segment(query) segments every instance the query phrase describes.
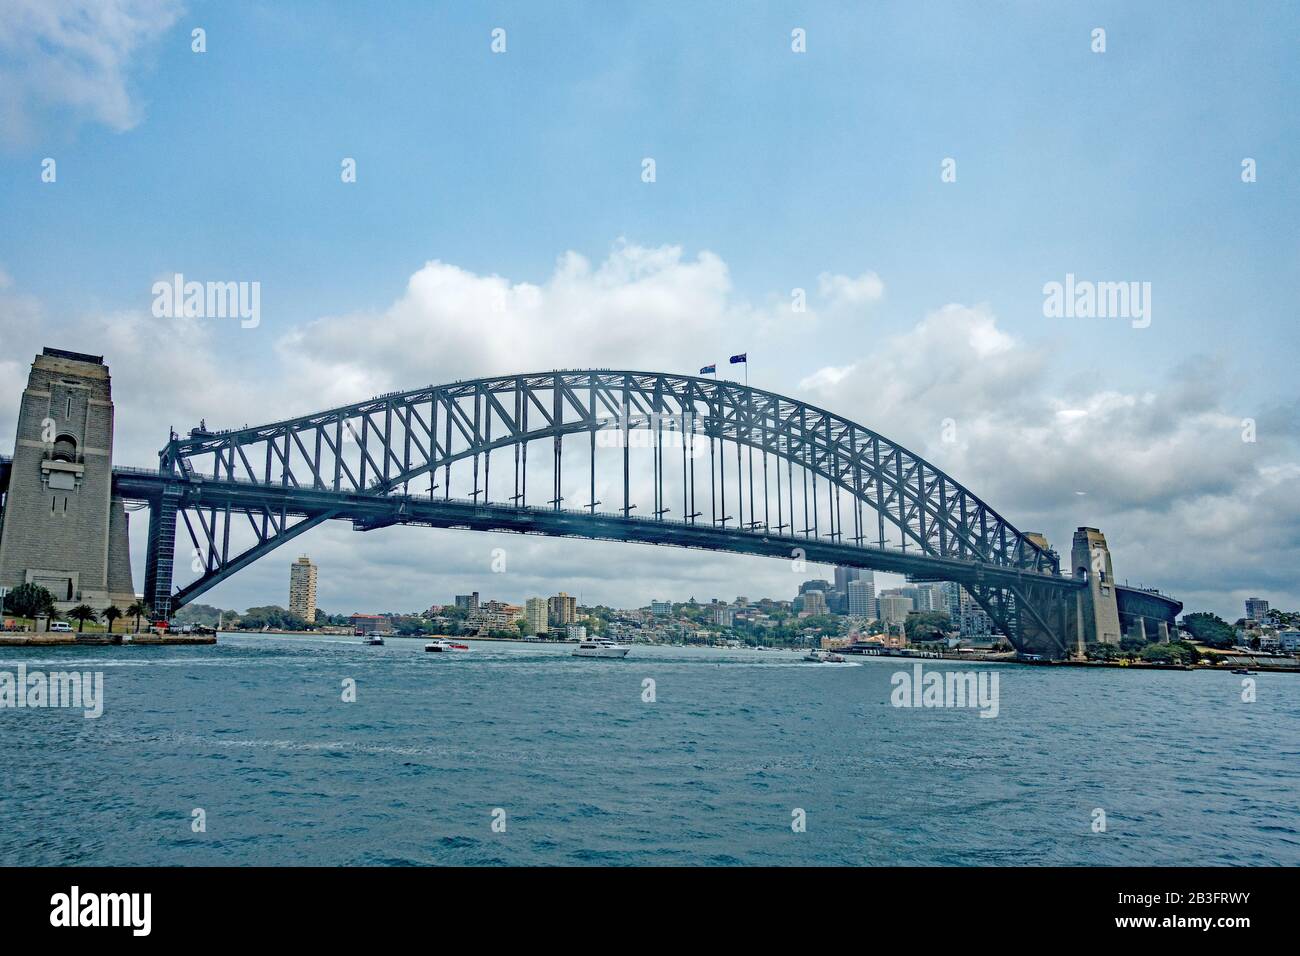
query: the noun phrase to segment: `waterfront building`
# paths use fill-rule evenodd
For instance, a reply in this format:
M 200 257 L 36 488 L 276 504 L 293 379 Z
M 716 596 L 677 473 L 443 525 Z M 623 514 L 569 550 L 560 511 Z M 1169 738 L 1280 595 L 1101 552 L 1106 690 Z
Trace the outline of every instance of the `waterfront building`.
M 469 611 L 477 610 L 479 605 L 479 592 L 475 591 L 467 595 L 455 595 L 455 606 Z
M 548 633 L 549 616 L 547 599 L 540 597 L 527 598 L 525 609 L 525 617 L 528 630 L 537 635 L 544 635 Z
M 991 638 L 994 632 L 993 622 L 990 616 L 982 609 L 977 606 L 971 606 L 963 609 L 958 620 L 954 622 L 958 625 L 962 639 L 981 640 L 986 641 Z
M 564 627 L 576 620 L 576 598 L 568 595 L 564 591 L 548 599 L 548 621 L 551 626 Z
M 954 624 L 958 624 L 967 612 L 982 612 L 980 606 L 962 586 L 954 582 L 946 582 L 939 586 L 940 598 L 936 609 L 946 611 Z
M 1293 654 L 1300 650 L 1300 630 L 1288 629 L 1279 631 L 1276 636 L 1280 648 L 1283 652 Z
M 801 594 L 799 600 L 802 604 L 801 610 L 804 615 L 823 615 L 829 613 L 824 591 L 815 589 L 809 589 Z
M 571 623 L 567 625 L 566 632 L 567 636 L 570 641 L 576 641 L 580 642 L 586 640 L 587 634 L 586 626 L 582 624 Z
M 884 592 L 877 600 L 877 616 L 879 620 L 887 624 L 893 624 L 905 622 L 908 613 L 914 609 L 912 599 L 897 593 Z
M 1270 608 L 1269 602 L 1264 599 L 1256 597 L 1252 597 L 1245 600 L 1245 616 L 1248 621 L 1263 622 L 1268 616 Z
M 944 608 L 954 622 L 959 619 L 963 599 L 965 593 L 962 587 L 955 582 L 943 582 L 940 587 L 943 598 Z
M 308 555 L 303 555 L 291 565 L 288 610 L 309 623 L 314 623 L 316 614 L 318 567 L 312 563 Z
M 810 590 L 816 590 L 825 593 L 833 590 L 832 582 L 822 579 L 814 579 L 802 583 L 799 588 L 799 594 L 803 594 Z
M 926 603 L 926 610 L 934 612 L 947 612 L 947 600 L 941 584 L 927 584 L 920 587 Z
M 652 600 L 650 607 L 652 616 L 669 616 L 672 612 L 672 605 L 671 601 Z
M 520 606 L 513 605 L 498 601 L 490 600 L 480 604 L 477 609 L 470 611 L 466 618 L 468 624 L 485 626 L 491 629 L 502 629 L 509 628 L 520 616 L 523 610 Z
M 720 604 L 713 607 L 712 611 L 713 621 L 716 624 L 723 627 L 730 627 L 734 625 L 736 614 L 736 609 Z
M 876 615 L 875 592 L 874 581 L 860 578 L 847 583 L 846 598 L 847 613 L 852 617 L 872 618 Z
M 919 612 L 947 612 L 951 614 L 948 605 L 948 596 L 941 585 L 921 584 L 905 586 L 899 589 L 899 593 L 913 600 L 913 609 Z
M 363 636 L 374 635 L 383 635 L 391 633 L 392 629 L 391 623 L 388 618 L 376 615 L 355 613 L 349 618 L 354 634 Z

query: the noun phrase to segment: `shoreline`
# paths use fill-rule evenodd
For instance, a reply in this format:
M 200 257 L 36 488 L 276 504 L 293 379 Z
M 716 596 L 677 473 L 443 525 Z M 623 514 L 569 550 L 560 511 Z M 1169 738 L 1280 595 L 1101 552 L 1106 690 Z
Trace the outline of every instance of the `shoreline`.
M 310 631 L 235 631 L 206 634 L 96 633 L 0 632 L 0 648 L 40 647 L 175 646 L 216 646 L 219 635 L 258 637 L 358 638 L 354 635 Z M 1114 669 L 1144 671 L 1175 671 L 1221 673 L 1244 669 L 1256 673 L 1281 673 L 1300 674 L 1300 662 L 1285 663 L 1252 661 L 1248 664 L 1236 661 L 1225 664 L 1173 664 L 1143 661 L 1091 661 L 1087 660 L 1035 661 L 1017 659 L 1012 656 L 954 655 L 949 654 L 849 653 L 842 651 L 846 658 L 887 658 L 901 662 L 933 662 L 1014 665 L 1037 667 L 1068 667 L 1088 669 Z M 562 640 L 436 635 L 384 635 L 385 639 L 408 641 L 447 639 L 532 645 L 561 645 L 575 642 Z M 764 647 L 769 651 L 798 653 L 807 649 L 788 647 Z M 711 648 L 717 650 L 758 652 L 758 647 Z M 668 647 L 675 646 L 650 643 L 636 647 Z
M 0 647 L 6 648 L 27 647 L 68 647 L 144 646 L 216 645 L 217 641 L 216 635 L 161 635 L 144 633 L 134 634 L 113 633 L 71 634 L 63 633 L 12 632 L 0 634 Z

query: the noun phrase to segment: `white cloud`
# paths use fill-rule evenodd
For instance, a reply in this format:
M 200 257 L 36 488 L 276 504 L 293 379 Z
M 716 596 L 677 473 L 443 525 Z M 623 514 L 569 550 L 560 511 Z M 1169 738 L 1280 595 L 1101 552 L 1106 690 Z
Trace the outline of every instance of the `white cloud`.
M 634 364 L 643 369 L 696 371 L 682 366 L 682 357 L 725 355 L 723 332 L 759 321 L 758 311 L 732 303 L 729 270 L 719 257 L 706 251 L 689 260 L 678 246 L 648 248 L 620 241 L 599 266 L 573 251 L 561 255 L 551 276 L 540 285 L 475 274 L 441 261 L 430 261 L 409 279 L 404 295 L 382 312 L 321 318 L 289 333 L 280 344 L 285 360 L 321 393 L 346 401 L 356 400 L 355 383 L 362 381 L 394 388 L 471 376 L 578 367 Z
M 842 367 L 826 366 L 800 381 L 799 387 L 802 391 L 825 392 L 832 390 L 856 371 L 856 364 Z
M 1295 494 L 1298 451 L 1288 436 L 1274 433 L 1254 445 L 1241 442 L 1239 415 L 1229 413 L 1228 374 L 1222 369 L 1196 360 L 1132 389 L 1083 387 L 1062 398 L 1047 373 L 1047 356 L 1041 348 L 1006 334 L 987 309 L 948 304 L 851 365 L 825 367 L 800 383 L 824 406 L 869 425 L 931 460 L 1023 529 L 1046 531 L 1057 548 L 1067 550 L 1075 526 L 1094 525 L 1106 532 L 1119 576 L 1204 600 L 1212 594 L 1216 609 L 1232 610 L 1227 594 L 1239 586 L 1288 594 L 1285 603 L 1300 603 L 1291 574 L 1300 555 L 1300 503 Z M 944 442 L 943 421 L 950 418 L 956 422 L 956 442 Z
M 45 111 L 66 111 L 75 121 L 90 120 L 120 131 L 131 129 L 141 119 L 141 107 L 130 91 L 129 76 L 142 49 L 170 29 L 182 11 L 176 0 L 5 0 L 0 16 L 0 132 L 11 141 L 24 141 L 34 134 Z
M 884 285 L 879 276 L 873 272 L 868 272 L 854 278 L 843 275 L 824 272 L 818 276 L 818 287 L 820 295 L 826 300 L 829 308 L 848 308 L 861 306 L 878 301 L 883 297 Z

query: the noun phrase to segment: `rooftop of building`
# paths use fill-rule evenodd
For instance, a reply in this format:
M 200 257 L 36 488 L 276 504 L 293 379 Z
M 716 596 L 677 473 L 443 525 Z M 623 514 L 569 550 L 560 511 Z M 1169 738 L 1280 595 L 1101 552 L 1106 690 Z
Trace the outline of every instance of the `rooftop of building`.
M 79 352 L 49 347 L 43 347 L 42 355 L 46 356 L 98 365 L 104 365 L 103 356 L 97 356 Z

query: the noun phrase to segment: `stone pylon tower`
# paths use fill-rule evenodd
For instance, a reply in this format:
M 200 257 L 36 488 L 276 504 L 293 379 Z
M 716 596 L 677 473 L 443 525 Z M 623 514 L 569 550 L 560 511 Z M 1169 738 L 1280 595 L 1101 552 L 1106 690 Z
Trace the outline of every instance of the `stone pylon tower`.
M 1111 557 L 1104 535 L 1097 528 L 1079 527 L 1073 537 L 1071 556 L 1072 575 L 1088 584 L 1087 590 L 1078 592 L 1078 628 L 1076 636 L 1082 650 L 1085 645 L 1094 643 L 1119 644 L 1122 634 Z
M 112 452 L 114 419 L 110 375 L 101 357 L 46 347 L 33 363 L 20 406 L 11 475 L 0 533 L 0 586 L 14 587 L 32 581 L 53 593 L 60 612 L 83 602 L 100 611 L 111 603 L 124 609 L 135 600 L 129 554 L 128 520 L 122 500 L 112 495 Z

